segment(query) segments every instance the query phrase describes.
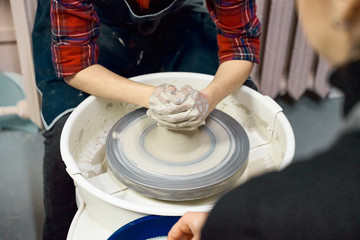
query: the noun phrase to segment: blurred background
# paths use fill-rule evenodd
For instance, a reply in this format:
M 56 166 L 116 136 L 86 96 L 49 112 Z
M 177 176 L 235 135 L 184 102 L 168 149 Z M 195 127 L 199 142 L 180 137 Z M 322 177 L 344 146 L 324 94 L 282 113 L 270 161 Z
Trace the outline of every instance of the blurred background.
M 43 129 L 40 112 L 40 100 L 36 87 L 32 60 L 31 37 L 31 32 L 36 10 L 36 0 L 0 0 L 0 182 L 0 239 L 40 239 L 44 214 L 42 208 L 42 181 Z M 293 0 L 257 0 L 258 8 L 258 15 L 262 23 L 262 35 L 261 64 L 256 65 L 251 75 L 258 85 L 260 92 L 273 98 L 283 109 L 294 130 L 296 143 L 295 161 L 299 161 L 303 158 L 312 155 L 329 146 L 342 126 L 341 107 L 343 99 L 341 94 L 327 85 L 327 77 L 331 71 L 327 63 L 320 59 L 308 44 L 297 18 L 295 11 L 295 4 Z

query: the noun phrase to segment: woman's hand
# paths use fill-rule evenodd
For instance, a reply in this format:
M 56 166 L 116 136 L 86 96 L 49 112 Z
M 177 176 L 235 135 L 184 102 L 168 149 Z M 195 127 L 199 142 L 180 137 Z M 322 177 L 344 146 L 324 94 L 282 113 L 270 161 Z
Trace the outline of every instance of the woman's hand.
M 155 89 L 149 100 L 149 110 L 147 111 L 147 115 L 154 119 L 159 125 L 175 130 L 194 130 L 200 126 L 205 124 L 205 119 L 208 113 L 209 105 L 207 98 L 200 92 L 187 85 L 183 86 L 181 90 L 177 90 L 175 86 L 167 84 L 163 84 Z
M 186 212 L 172 228 L 169 232 L 168 235 L 168 240 L 200 240 L 201 234 L 201 230 L 208 216 L 208 213 L 204 212 Z

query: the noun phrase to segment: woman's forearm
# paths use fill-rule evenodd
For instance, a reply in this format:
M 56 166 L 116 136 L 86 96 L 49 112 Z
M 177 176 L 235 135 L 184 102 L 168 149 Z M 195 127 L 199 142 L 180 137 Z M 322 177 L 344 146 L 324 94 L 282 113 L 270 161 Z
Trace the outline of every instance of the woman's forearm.
M 66 82 L 73 87 L 80 90 L 93 95 L 113 99 L 119 101 L 131 103 L 149 108 L 149 99 L 156 87 L 133 81 L 118 75 L 112 72 L 101 65 L 95 64 L 71 76 L 65 78 Z M 220 101 L 221 101 L 231 93 L 239 88 L 247 79 L 253 67 L 253 63 L 248 61 L 238 60 L 231 60 L 221 64 L 212 82 L 204 89 L 200 92 L 209 100 L 209 112 L 213 110 Z
M 65 78 L 66 82 L 73 87 L 89 94 L 101 97 L 105 97 L 119 101 L 131 103 L 139 105 L 145 107 L 150 107 L 148 102 L 151 95 L 156 87 L 136 82 L 118 75 L 107 69 L 101 65 L 95 64 L 71 76 Z
M 252 70 L 254 63 L 249 61 L 237 60 L 232 60 L 224 62 L 220 65 L 216 74 L 213 80 L 206 88 L 201 91 L 209 101 L 209 112 L 213 110 L 220 101 L 221 101 L 231 93 L 238 89 L 245 82 Z

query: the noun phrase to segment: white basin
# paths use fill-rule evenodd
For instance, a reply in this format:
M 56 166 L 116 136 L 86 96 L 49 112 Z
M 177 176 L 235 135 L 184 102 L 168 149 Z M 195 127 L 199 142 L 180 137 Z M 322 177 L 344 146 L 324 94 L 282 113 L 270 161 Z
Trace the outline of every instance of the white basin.
M 180 216 L 187 211 L 209 211 L 220 195 L 199 200 L 180 202 L 161 201 L 142 196 L 127 188 L 113 178 L 107 170 L 107 162 L 105 156 L 105 139 L 110 129 L 121 117 L 138 108 L 137 106 L 108 99 L 90 96 L 75 109 L 68 119 L 63 130 L 60 144 L 62 157 L 67 167 L 67 171 L 74 181 L 76 188 L 79 210 L 73 221 L 69 232 L 68 239 L 105 239 L 120 227 L 133 220 L 148 215 Z M 225 112 L 238 121 L 244 128 L 248 135 L 250 143 L 250 150 L 247 168 L 237 184 L 241 184 L 251 178 L 269 171 L 278 171 L 289 165 L 294 157 L 295 147 L 294 133 L 280 106 L 270 98 L 259 93 L 247 87 L 243 86 L 220 103 L 217 108 Z M 171 72 L 144 75 L 132 78 L 136 81 L 157 86 L 163 83 L 169 83 L 179 87 L 185 84 L 189 84 L 194 88 L 200 90 L 207 86 L 214 76 L 194 73 Z

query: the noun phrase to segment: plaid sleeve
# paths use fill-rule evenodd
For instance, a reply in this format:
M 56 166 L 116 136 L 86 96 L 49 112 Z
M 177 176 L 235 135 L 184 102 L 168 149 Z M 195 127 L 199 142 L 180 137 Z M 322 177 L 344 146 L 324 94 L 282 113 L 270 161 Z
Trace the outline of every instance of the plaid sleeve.
M 100 29 L 100 22 L 92 4 L 86 3 L 89 1 L 69 0 L 51 0 L 51 13 L 52 46 L 51 46 L 53 63 L 57 77 L 63 77 L 72 75 L 89 66 L 97 63 L 98 57 L 98 47 L 96 41 L 99 35 Z
M 260 22 L 256 15 L 256 7 L 255 0 L 206 0 L 208 9 L 211 17 L 216 25 L 218 30 L 217 41 L 218 39 L 219 53 L 219 57 L 220 63 L 230 60 L 246 60 L 258 63 L 259 61 L 260 39 Z

